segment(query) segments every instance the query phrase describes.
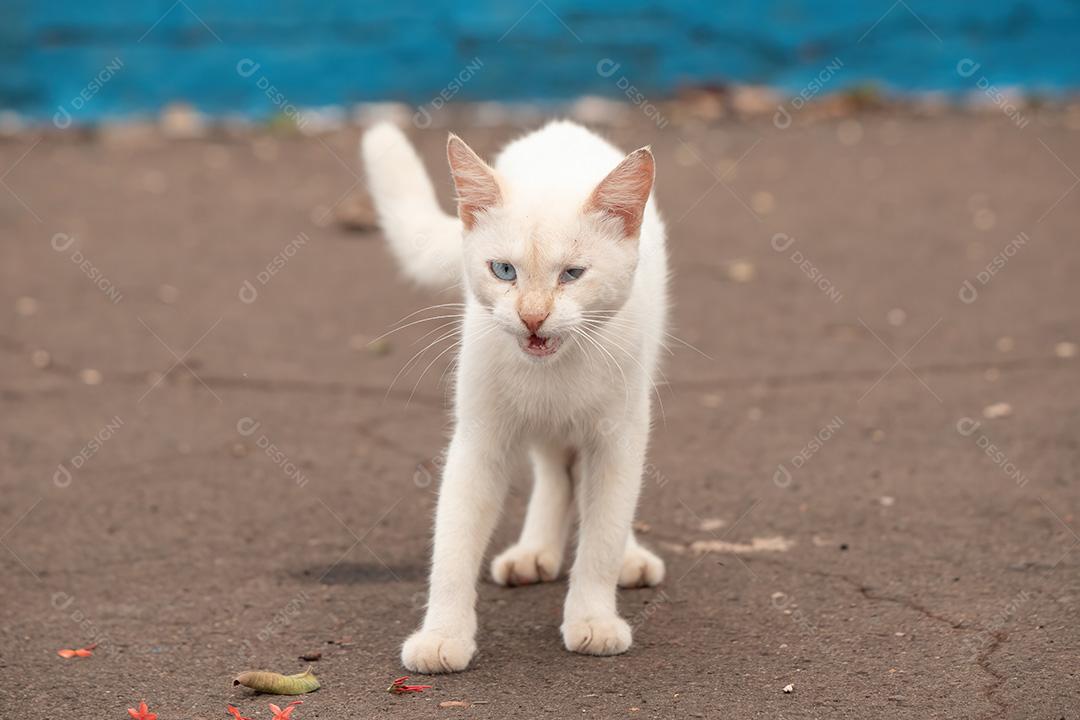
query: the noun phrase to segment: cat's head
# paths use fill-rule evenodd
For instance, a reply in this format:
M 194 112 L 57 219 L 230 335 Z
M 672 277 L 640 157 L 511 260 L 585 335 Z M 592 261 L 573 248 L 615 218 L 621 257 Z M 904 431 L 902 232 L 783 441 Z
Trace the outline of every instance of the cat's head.
M 489 312 L 496 331 L 508 333 L 526 356 L 539 360 L 555 356 L 567 344 L 589 345 L 589 337 L 621 307 L 630 295 L 638 259 L 639 236 L 654 177 L 654 158 L 647 147 L 627 155 L 590 192 L 580 196 L 560 192 L 530 193 L 528 188 L 507 187 L 504 180 L 459 138 L 451 134 L 448 143 L 448 158 L 457 193 L 459 215 L 464 225 L 465 290 Z

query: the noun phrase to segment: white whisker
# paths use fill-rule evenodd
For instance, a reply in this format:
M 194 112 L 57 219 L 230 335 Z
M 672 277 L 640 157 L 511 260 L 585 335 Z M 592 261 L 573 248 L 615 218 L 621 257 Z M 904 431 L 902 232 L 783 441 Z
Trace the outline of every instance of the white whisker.
M 585 337 L 610 358 L 619 371 L 623 381 L 624 387 L 624 411 L 629 405 L 629 399 L 630 393 L 628 381 L 624 371 L 621 365 L 611 352 L 600 342 L 600 338 L 596 337 L 586 328 L 583 327 L 579 329 Z
M 451 318 L 463 318 L 465 314 L 445 314 L 416 320 L 392 329 L 368 342 L 368 346 L 394 333 L 412 326 L 426 322 Z
M 634 313 L 625 309 L 613 311 L 582 311 L 581 315 L 585 318 L 593 321 L 608 322 L 623 322 L 626 327 L 639 327 L 634 318 Z M 714 362 L 714 358 L 709 355 L 694 345 L 670 332 L 662 331 L 663 335 L 709 360 Z M 661 340 L 657 339 L 659 343 L 665 347 L 671 355 L 675 355 L 668 345 Z
M 640 368 L 647 382 L 649 382 L 657 398 L 662 420 L 666 427 L 666 414 L 657 385 L 648 372 L 638 359 L 632 353 L 619 343 L 609 336 L 602 338 L 605 340 L 623 353 Z
M 641 332 L 644 338 L 647 334 L 641 331 L 641 328 L 629 321 L 624 320 L 620 318 L 614 318 L 608 321 L 602 321 L 586 319 L 581 322 L 595 329 L 603 329 L 607 327 L 612 326 L 623 330 Z M 669 354 L 674 356 L 674 351 L 662 340 L 658 338 L 652 338 L 650 335 L 650 339 L 655 339 L 658 345 L 664 349 Z
M 449 322 L 442 324 L 436 328 L 427 332 L 409 344 L 414 346 L 429 336 L 447 328 L 450 327 L 461 324 L 464 319 L 456 319 Z
M 420 356 L 433 346 L 462 332 L 460 328 L 447 333 L 433 341 L 412 356 L 398 372 L 393 379 L 386 392 L 384 399 L 388 398 L 391 391 L 398 380 L 413 364 Z
M 465 307 L 465 303 L 443 303 L 425 307 L 408 314 L 391 324 L 396 325 L 418 314 L 431 310 L 452 307 Z
M 480 331 L 475 338 L 469 338 L 465 337 L 455 342 L 440 352 L 424 369 L 414 385 L 406 402 L 406 408 L 411 402 L 411 400 L 423 378 L 430 369 L 443 355 L 461 345 L 466 341 L 474 342 L 485 336 L 498 327 L 495 324 Z
M 611 366 L 608 360 L 609 357 L 616 368 L 622 371 L 618 364 L 610 353 L 606 353 L 603 347 L 598 345 L 597 341 L 588 335 L 584 329 L 574 328 L 570 329 L 575 333 L 570 337 L 575 337 L 576 343 L 576 336 L 580 336 L 601 352 L 600 357 L 603 361 L 608 371 L 609 377 L 613 377 L 611 373 Z M 623 376 L 624 388 L 627 388 L 625 376 Z M 585 352 L 586 348 L 579 343 L 578 344 Z M 586 352 L 586 357 L 591 359 L 591 355 Z

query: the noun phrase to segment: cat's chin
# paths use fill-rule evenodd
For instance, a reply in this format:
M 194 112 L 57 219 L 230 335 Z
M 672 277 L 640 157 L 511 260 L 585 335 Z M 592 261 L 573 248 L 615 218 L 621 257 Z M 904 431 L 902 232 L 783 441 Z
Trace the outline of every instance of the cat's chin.
M 534 334 L 527 337 L 519 339 L 519 345 L 523 351 L 529 356 L 536 359 L 545 359 L 554 355 L 558 350 L 561 344 L 561 339 L 553 336 L 543 337 Z

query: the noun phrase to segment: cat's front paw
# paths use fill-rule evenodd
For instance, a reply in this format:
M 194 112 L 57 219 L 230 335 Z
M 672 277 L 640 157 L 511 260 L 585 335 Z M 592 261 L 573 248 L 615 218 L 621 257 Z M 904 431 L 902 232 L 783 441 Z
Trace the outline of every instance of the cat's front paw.
M 618 581 L 619 586 L 626 588 L 650 587 L 658 585 L 663 579 L 665 574 L 665 565 L 663 560 L 651 551 L 634 543 L 625 553 Z
M 628 650 L 632 642 L 632 633 L 628 623 L 616 615 L 606 617 L 592 618 L 564 622 L 561 628 L 564 643 L 567 649 L 573 652 L 595 655 L 613 655 L 620 654 Z
M 472 638 L 449 635 L 435 631 L 426 631 L 421 629 L 408 638 L 402 648 L 401 658 L 404 666 L 412 671 L 427 674 L 445 673 L 462 671 L 467 667 L 476 650 L 476 643 Z
M 532 584 L 554 580 L 558 577 L 561 563 L 560 555 L 557 551 L 525 547 L 519 544 L 515 544 L 505 550 L 492 561 L 491 574 L 495 583 L 505 586 L 514 586 Z

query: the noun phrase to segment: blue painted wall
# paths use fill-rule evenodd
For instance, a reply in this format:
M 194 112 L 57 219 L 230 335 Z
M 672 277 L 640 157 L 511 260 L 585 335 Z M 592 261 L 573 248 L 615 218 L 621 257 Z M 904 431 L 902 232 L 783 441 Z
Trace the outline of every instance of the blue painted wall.
M 424 105 L 443 90 L 457 99 L 560 99 L 587 93 L 619 97 L 618 78 L 625 77 L 651 98 L 663 97 L 682 84 L 731 81 L 770 84 L 797 93 L 835 57 L 844 63 L 826 89 L 873 81 L 898 90 L 971 90 L 982 75 L 998 86 L 1018 86 L 1039 92 L 1080 87 L 1080 3 L 1063 0 L 934 1 L 922 0 L 763 0 L 756 2 L 625 0 L 519 0 L 464 2 L 233 0 L 153 0 L 145 2 L 54 0 L 2 0 L 0 14 L 0 107 L 39 117 L 51 117 L 62 106 L 77 122 L 156 110 L 169 101 L 183 99 L 210 113 L 244 112 L 265 116 L 284 104 L 313 106 L 392 98 Z M 955 68 L 966 57 L 981 64 L 978 77 L 963 77 Z M 621 64 L 616 74 L 605 78 L 596 67 L 605 57 Z M 446 89 L 458 77 L 469 76 L 458 91 Z

